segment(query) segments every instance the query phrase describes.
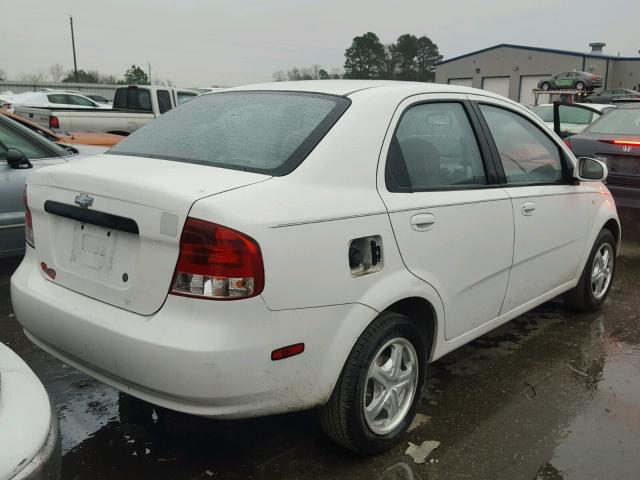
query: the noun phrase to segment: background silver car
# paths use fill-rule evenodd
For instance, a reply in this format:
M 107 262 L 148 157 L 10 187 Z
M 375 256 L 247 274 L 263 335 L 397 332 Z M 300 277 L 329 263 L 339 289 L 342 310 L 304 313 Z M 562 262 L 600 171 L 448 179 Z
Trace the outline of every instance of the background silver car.
M 77 149 L 69 147 L 64 147 L 49 141 L 28 129 L 4 116 L 0 116 L 0 258 L 12 256 L 23 255 L 25 246 L 24 229 L 25 217 L 22 197 L 26 177 L 34 169 L 67 161 L 78 153 Z

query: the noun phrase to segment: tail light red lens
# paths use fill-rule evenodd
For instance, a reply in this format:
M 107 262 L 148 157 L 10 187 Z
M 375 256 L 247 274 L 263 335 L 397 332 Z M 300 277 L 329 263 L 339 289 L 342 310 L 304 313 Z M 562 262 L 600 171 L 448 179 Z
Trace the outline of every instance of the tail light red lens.
M 605 143 L 624 146 L 640 146 L 640 141 L 632 140 L 616 139 L 612 139 L 614 140 L 598 140 L 602 143 Z
M 58 117 L 52 115 L 50 116 L 49 117 L 49 128 L 54 129 L 59 129 L 60 127 L 59 121 Z
M 26 243 L 35 249 L 35 244 L 33 230 L 32 215 L 28 205 L 27 185 L 25 185 L 23 191 L 23 200 L 25 215 L 25 231 Z
M 259 246 L 253 239 L 237 231 L 211 222 L 189 217 L 185 223 L 180 242 L 180 251 L 170 293 L 177 295 L 219 300 L 234 300 L 252 297 L 260 294 L 264 287 L 264 273 L 263 262 Z
M 565 138 L 563 141 L 568 148 L 571 149 L 572 145 L 571 144 L 571 140 L 569 138 Z

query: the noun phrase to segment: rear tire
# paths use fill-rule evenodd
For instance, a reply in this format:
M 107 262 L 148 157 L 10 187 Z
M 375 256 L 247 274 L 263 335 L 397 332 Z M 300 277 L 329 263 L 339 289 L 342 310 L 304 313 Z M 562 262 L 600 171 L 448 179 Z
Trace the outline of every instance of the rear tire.
M 414 418 L 424 384 L 426 363 L 426 342 L 412 321 L 406 316 L 392 312 L 383 312 L 361 335 L 354 346 L 344 366 L 330 399 L 319 411 L 320 422 L 326 434 L 337 443 L 349 449 L 364 454 L 377 454 L 390 448 L 399 441 Z
M 607 298 L 614 278 L 616 259 L 616 241 L 614 235 L 607 229 L 603 229 L 599 234 L 592 249 L 577 286 L 565 294 L 564 298 L 567 305 L 578 310 L 586 312 L 595 311 L 603 305 Z
M 576 82 L 575 87 L 577 90 L 582 91 L 585 89 L 585 85 L 584 82 L 578 81 L 580 82 Z

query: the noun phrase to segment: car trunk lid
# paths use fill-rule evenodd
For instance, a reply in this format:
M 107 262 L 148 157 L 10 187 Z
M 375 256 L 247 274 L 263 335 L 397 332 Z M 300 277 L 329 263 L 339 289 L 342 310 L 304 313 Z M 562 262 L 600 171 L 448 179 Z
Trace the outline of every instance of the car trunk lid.
M 131 156 L 105 155 L 75 162 L 63 168 L 54 167 L 35 173 L 28 181 L 28 197 L 33 219 L 37 255 L 45 278 L 84 295 L 144 315 L 150 315 L 161 307 L 169 290 L 179 251 L 180 232 L 191 207 L 199 199 L 269 179 L 266 175 L 200 165 Z

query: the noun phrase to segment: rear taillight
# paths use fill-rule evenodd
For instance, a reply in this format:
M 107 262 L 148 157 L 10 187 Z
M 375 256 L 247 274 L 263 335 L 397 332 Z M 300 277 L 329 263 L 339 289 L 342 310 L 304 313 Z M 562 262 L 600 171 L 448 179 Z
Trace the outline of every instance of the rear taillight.
M 49 117 L 49 128 L 54 129 L 58 129 L 60 128 L 59 121 L 58 117 L 51 115 Z
M 572 145 L 571 144 L 571 140 L 569 138 L 565 138 L 563 141 L 568 148 L 571 149 Z
M 33 230 L 32 215 L 28 205 L 27 185 L 25 185 L 23 191 L 23 200 L 25 216 L 25 231 L 26 243 L 35 249 L 35 244 Z
M 253 239 L 237 231 L 206 221 L 189 217 L 185 223 L 180 242 L 180 251 L 172 283 L 170 294 L 217 300 L 234 300 L 252 297 L 260 294 L 264 286 L 264 271 L 262 258 L 259 246 Z

